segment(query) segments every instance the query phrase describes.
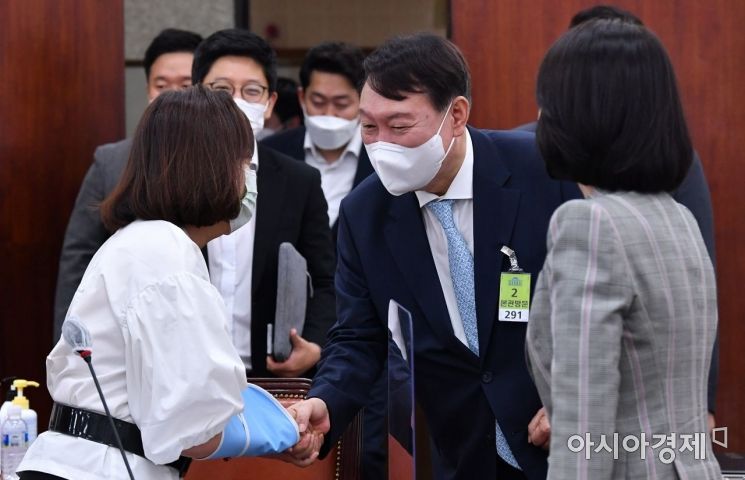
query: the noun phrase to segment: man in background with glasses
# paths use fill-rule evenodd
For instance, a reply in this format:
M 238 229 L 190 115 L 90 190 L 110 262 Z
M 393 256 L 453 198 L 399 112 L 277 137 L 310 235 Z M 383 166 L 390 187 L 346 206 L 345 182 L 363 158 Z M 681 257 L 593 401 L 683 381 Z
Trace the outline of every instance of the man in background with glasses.
M 284 377 L 296 377 L 308 374 L 320 358 L 320 350 L 325 341 L 327 329 L 335 322 L 335 299 L 333 283 L 335 263 L 327 210 L 319 172 L 311 167 L 259 144 L 252 159 L 257 168 L 258 196 L 256 211 L 250 222 L 232 234 L 208 243 L 207 252 L 211 280 L 223 296 L 231 321 L 229 326 L 234 343 L 246 366 L 249 376 L 258 377 L 273 375 Z M 196 51 L 192 72 L 192 82 L 230 94 L 249 120 L 255 135 L 259 135 L 277 100 L 276 54 L 263 38 L 245 30 L 227 29 L 215 33 L 204 40 Z M 275 362 L 267 353 L 267 323 L 273 323 L 277 300 L 278 255 L 279 245 L 284 242 L 290 242 L 306 260 L 313 287 L 313 295 L 309 298 L 303 332 L 295 332 L 291 335 L 292 353 L 285 362 Z

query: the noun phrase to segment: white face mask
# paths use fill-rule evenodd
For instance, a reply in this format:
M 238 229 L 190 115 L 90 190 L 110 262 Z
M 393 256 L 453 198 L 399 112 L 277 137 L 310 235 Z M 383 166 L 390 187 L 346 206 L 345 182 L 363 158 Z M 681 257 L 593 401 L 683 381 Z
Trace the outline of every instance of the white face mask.
M 263 129 L 264 125 L 264 114 L 267 110 L 268 104 L 250 103 L 241 98 L 234 98 L 235 103 L 246 116 L 250 123 L 255 137 L 257 137 Z
M 348 144 L 357 131 L 359 124 L 359 117 L 349 120 L 333 116 L 323 115 L 309 115 L 305 112 L 305 125 L 312 141 L 318 148 L 326 150 L 334 150 Z
M 257 186 L 255 166 L 253 165 L 245 166 L 245 183 L 246 191 L 241 201 L 241 206 L 238 216 L 230 221 L 230 232 L 232 233 L 249 222 L 252 217 L 255 210 L 257 197 Z
M 453 137 L 447 150 L 444 149 L 440 133 L 452 105 L 452 102 L 447 110 L 437 131 L 429 140 L 417 147 L 407 147 L 387 142 L 379 141 L 365 146 L 372 165 L 387 191 L 393 195 L 398 196 L 408 192 L 419 190 L 431 182 L 439 171 L 444 160 L 454 143 L 455 137 Z

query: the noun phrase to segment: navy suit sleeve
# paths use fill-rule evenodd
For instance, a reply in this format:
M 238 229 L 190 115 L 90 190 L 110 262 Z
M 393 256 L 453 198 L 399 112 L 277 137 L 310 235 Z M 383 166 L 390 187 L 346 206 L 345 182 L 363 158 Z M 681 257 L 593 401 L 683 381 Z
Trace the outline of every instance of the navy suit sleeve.
M 712 263 L 716 266 L 713 217 L 710 193 L 699 156 L 695 151 L 693 161 L 686 177 L 678 189 L 673 195 L 676 201 L 685 206 L 691 211 L 697 222 Z M 715 409 L 717 387 L 718 383 L 719 362 L 718 353 L 719 349 L 718 332 L 717 334 L 712 353 L 712 358 L 708 381 L 708 410 L 713 413 Z
M 327 205 L 321 185 L 320 172 L 313 170 L 312 185 L 307 197 L 302 222 L 302 228 L 299 239 L 298 250 L 306 259 L 308 263 L 308 269 L 312 280 L 313 296 L 308 299 L 306 322 L 303 329 L 303 338 L 321 346 L 325 344 L 328 331 L 335 321 L 334 267 L 335 263 L 331 233 L 328 223 Z
M 358 252 L 350 230 L 345 207 L 343 202 L 340 214 L 336 282 L 337 308 L 337 322 L 329 332 L 327 344 L 323 350 L 318 372 L 308 397 L 318 397 L 326 403 L 330 414 L 331 430 L 325 439 L 321 454 L 325 456 L 355 415 L 368 401 L 373 384 L 379 376 L 386 356 L 388 335 L 387 328 L 379 317 L 370 295 Z

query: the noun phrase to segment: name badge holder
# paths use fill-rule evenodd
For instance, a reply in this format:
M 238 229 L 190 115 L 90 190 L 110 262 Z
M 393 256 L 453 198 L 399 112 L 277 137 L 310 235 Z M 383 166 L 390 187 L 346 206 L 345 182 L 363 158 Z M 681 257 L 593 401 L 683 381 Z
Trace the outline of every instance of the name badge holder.
M 519 266 L 515 251 L 507 246 L 503 246 L 500 251 L 507 256 L 510 262 L 510 269 L 506 272 L 502 272 L 500 278 L 500 284 L 498 310 L 498 320 L 502 321 L 519 322 L 527 323 L 529 319 L 531 274 L 523 271 Z

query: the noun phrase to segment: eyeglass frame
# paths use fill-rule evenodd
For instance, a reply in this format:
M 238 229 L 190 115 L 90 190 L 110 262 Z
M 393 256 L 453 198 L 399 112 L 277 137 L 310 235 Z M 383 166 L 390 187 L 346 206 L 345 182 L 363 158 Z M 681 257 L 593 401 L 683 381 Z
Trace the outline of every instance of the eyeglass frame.
M 246 101 L 250 103 L 255 103 L 261 101 L 263 98 L 265 93 L 269 91 L 269 87 L 255 82 L 249 82 L 240 87 L 240 96 Z M 211 90 L 216 91 L 225 91 L 233 97 L 236 89 L 233 84 L 226 80 L 216 80 L 216 81 L 204 84 Z M 261 93 L 257 97 L 249 99 L 244 93 L 245 87 L 256 87 L 261 89 Z M 230 87 L 230 91 L 228 93 L 227 89 L 218 89 L 214 88 L 215 83 Z

